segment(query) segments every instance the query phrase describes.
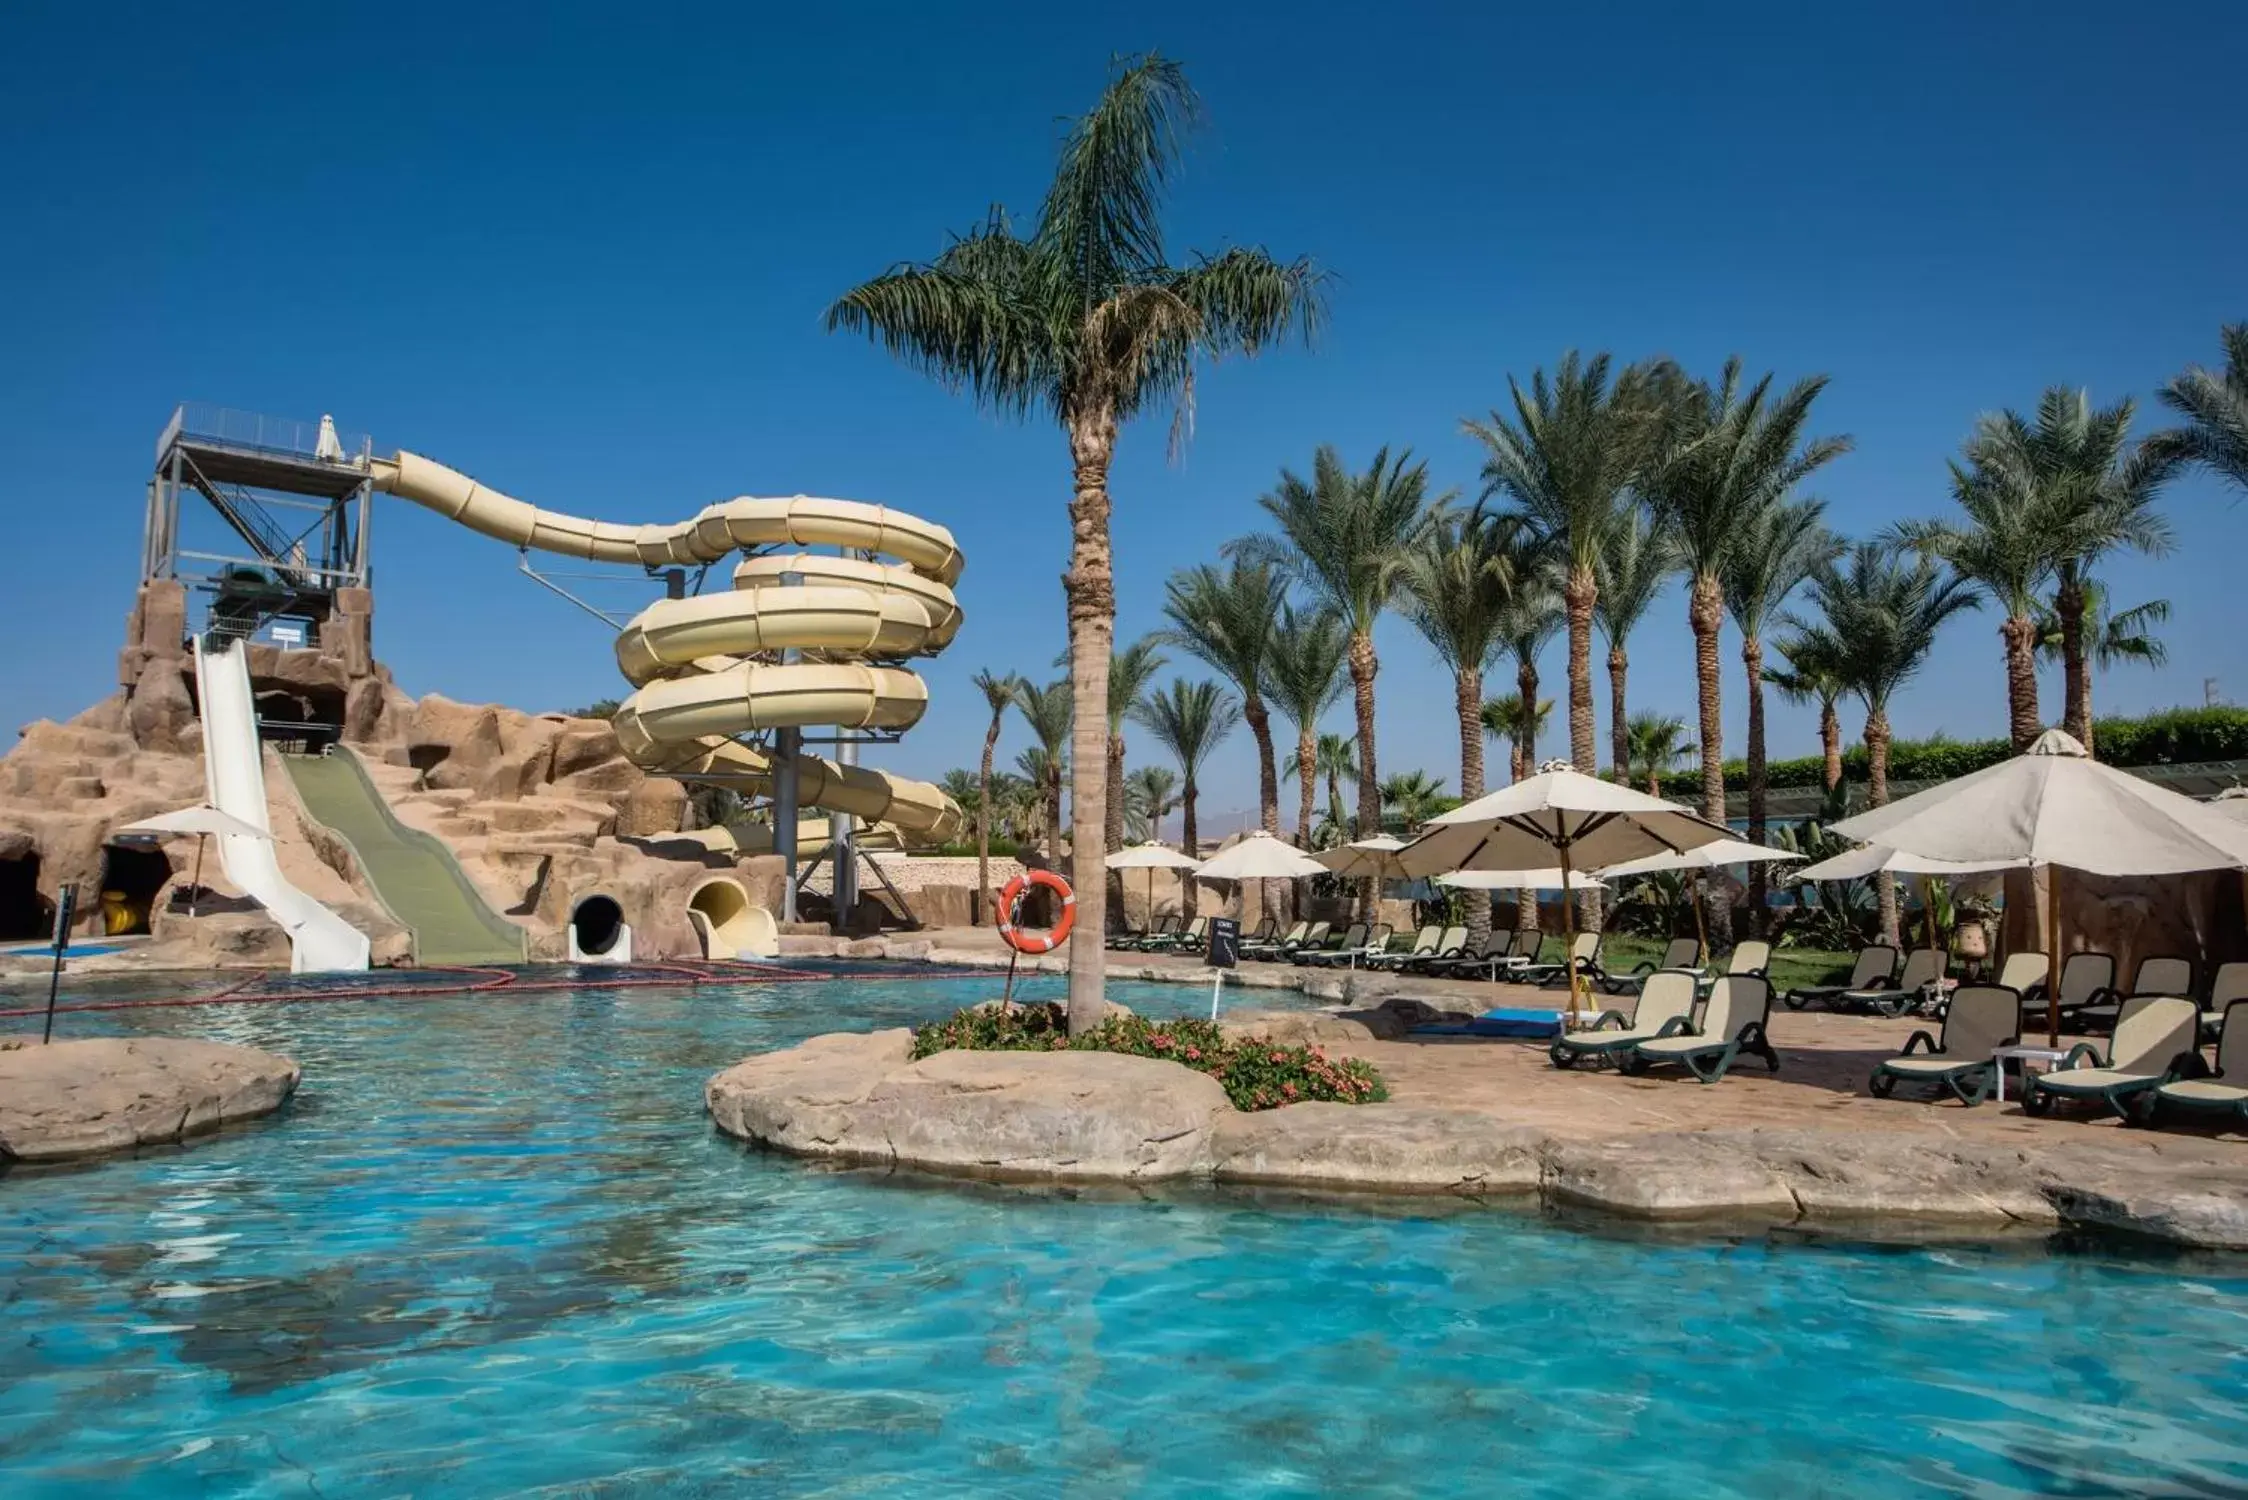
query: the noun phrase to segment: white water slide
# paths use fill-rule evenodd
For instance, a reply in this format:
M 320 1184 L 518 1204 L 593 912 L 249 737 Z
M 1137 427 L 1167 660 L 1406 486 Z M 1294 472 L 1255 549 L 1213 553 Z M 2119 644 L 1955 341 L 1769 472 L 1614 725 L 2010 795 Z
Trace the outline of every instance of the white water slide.
M 247 653 L 238 641 L 211 650 L 199 636 L 194 646 L 209 803 L 223 812 L 270 833 L 255 701 L 248 672 Z M 222 866 L 230 881 L 261 904 L 292 941 L 292 972 L 359 972 L 369 968 L 370 939 L 330 909 L 290 883 L 280 869 L 272 839 L 224 833 L 217 837 Z

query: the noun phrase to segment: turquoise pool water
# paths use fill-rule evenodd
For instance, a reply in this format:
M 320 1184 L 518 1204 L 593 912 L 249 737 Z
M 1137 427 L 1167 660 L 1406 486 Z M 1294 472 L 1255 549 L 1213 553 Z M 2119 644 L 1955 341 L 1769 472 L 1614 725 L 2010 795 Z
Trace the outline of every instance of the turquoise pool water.
M 966 1495 L 2236 1495 L 2248 1488 L 2248 1265 L 2028 1248 L 1903 1250 L 1773 1241 L 1656 1241 L 1556 1226 L 1524 1212 L 1382 1202 L 1323 1204 L 1191 1194 L 1148 1200 L 902 1182 L 759 1155 L 714 1136 L 698 1113 L 703 1080 L 744 1053 L 835 1027 L 902 1023 L 986 992 L 987 981 L 829 984 L 124 1013 L 66 1018 L 63 1034 L 149 1029 L 277 1048 L 303 1060 L 307 1085 L 286 1113 L 181 1151 L 0 1178 L 0 1493 L 7 1496 Z M 1120 986 L 1120 998 L 1151 1012 L 1193 1007 L 1194 991 Z

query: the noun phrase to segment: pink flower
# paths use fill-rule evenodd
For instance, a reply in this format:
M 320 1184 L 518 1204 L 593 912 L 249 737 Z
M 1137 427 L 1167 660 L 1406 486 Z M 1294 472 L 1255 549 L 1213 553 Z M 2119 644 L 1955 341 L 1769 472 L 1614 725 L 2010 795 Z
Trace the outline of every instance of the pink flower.
M 1276 1063 L 1286 1061 L 1284 1052 L 1276 1050 L 1269 1053 L 1269 1061 Z

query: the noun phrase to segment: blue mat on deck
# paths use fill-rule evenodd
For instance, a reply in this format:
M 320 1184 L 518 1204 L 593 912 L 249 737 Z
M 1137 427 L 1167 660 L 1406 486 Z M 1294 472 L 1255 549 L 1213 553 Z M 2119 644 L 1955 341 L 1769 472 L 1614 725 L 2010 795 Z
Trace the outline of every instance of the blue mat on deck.
M 1560 1034 L 1560 1017 L 1557 1011 L 1514 1009 L 1494 1009 L 1463 1023 L 1434 1023 L 1411 1028 L 1411 1034 L 1544 1039 Z

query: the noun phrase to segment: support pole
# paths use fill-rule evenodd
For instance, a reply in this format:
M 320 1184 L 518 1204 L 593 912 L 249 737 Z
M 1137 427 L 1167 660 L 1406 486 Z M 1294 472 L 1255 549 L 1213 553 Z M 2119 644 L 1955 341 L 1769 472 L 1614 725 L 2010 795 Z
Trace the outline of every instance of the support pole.
M 845 932 L 856 907 L 859 887 L 855 838 L 855 817 L 845 812 L 831 812 L 829 822 L 830 841 L 832 850 L 833 904 L 838 929 Z M 845 768 L 858 765 L 858 743 L 847 728 L 839 734 L 837 759 Z
M 1214 1022 L 1218 1019 L 1220 1002 L 1225 972 L 1221 969 L 1216 971 L 1214 976 L 1210 1020 Z
M 2044 868 L 2047 881 L 2046 943 L 2048 955 L 2047 1000 L 2049 1034 L 2047 1046 L 2057 1048 L 2060 1029 L 2059 1018 L 2059 996 L 2062 968 L 2058 888 L 2060 871 L 2058 866 L 2049 865 Z
M 1558 844 L 1565 945 L 1563 961 L 1567 972 L 1569 993 L 1568 1014 L 1563 1027 L 1564 1032 L 1574 1023 L 1580 1009 L 1579 994 L 1580 977 L 1574 959 L 1575 911 L 1571 889 L 1570 841 L 1565 835 Z
M 774 731 L 772 748 L 775 851 L 783 857 L 785 878 L 780 920 L 786 924 L 798 921 L 797 896 L 798 864 L 798 810 L 800 729 L 785 728 Z

